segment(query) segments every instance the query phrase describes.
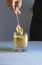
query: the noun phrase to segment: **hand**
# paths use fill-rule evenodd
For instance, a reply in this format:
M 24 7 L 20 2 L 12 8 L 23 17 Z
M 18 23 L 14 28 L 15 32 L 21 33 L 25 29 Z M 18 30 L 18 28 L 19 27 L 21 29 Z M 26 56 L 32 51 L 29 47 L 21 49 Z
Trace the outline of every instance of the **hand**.
M 21 11 L 18 9 L 20 9 L 22 4 L 22 0 L 12 0 L 12 5 L 14 13 L 16 14 L 18 14 L 16 13 L 21 14 Z

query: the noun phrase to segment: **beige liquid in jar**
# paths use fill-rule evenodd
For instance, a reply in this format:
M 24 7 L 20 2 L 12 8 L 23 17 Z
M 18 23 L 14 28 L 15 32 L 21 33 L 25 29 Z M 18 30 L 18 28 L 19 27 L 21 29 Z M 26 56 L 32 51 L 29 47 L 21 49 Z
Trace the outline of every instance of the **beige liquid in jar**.
M 27 47 L 27 45 L 28 41 L 27 43 L 28 39 L 27 35 L 23 36 L 14 36 L 14 46 L 17 47 L 23 48 Z

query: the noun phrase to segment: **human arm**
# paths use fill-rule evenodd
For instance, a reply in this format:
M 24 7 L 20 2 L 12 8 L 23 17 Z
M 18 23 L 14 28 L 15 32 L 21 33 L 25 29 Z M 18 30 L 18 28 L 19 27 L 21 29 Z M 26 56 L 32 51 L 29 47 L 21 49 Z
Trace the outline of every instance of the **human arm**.
M 6 0 L 7 2 L 8 7 L 16 14 L 19 13 L 17 14 L 21 14 L 21 13 L 20 9 L 22 4 L 22 0 Z

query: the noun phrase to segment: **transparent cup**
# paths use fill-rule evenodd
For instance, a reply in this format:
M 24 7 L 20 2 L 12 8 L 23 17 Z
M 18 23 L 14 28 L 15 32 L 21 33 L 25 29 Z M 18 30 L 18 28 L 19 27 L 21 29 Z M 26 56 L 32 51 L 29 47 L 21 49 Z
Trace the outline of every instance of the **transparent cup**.
M 20 35 L 16 32 L 14 32 L 13 37 L 14 48 L 18 50 L 24 51 L 24 49 L 25 51 L 28 45 L 28 35 L 29 34 L 25 33 L 22 35 Z

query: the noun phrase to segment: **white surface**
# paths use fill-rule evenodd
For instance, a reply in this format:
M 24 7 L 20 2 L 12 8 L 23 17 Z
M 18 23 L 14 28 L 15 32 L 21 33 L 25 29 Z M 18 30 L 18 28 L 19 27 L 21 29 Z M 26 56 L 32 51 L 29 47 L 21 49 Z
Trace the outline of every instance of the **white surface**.
M 26 52 L 0 52 L 0 65 L 42 65 L 42 42 L 31 42 L 29 41 L 28 51 Z M 7 47 L 8 49 L 8 47 L 13 48 L 13 42 L 1 42 L 0 44 L 1 48 L 3 45 L 3 47 Z

